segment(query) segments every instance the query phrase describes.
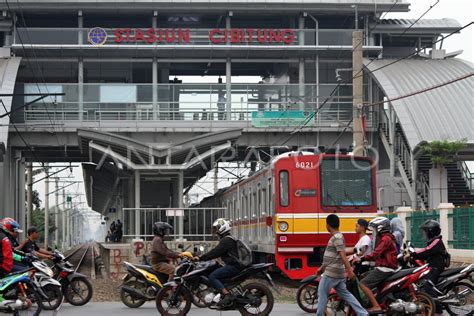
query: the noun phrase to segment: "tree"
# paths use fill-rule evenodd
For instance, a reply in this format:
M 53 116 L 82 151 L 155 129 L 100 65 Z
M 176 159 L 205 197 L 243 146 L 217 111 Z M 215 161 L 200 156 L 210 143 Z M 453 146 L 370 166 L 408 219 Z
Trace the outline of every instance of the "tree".
M 44 233 L 45 217 L 44 208 L 38 208 L 32 212 L 32 225 L 35 226 L 38 230 L 40 234 L 40 240 L 44 239 Z M 58 228 L 53 224 L 54 222 L 54 217 L 50 213 L 49 218 L 49 235 L 51 235 Z
M 450 141 L 446 140 L 440 141 L 434 141 L 425 144 L 421 146 L 424 152 L 430 157 L 432 162 L 434 166 L 438 166 L 450 163 L 454 161 L 454 158 L 459 151 L 467 147 L 467 138 L 463 138 L 463 139 L 455 141 Z
M 37 190 L 33 190 L 32 193 L 32 204 L 35 206 L 34 209 L 39 209 L 41 206 L 42 201 L 39 196 L 39 192 Z M 28 192 L 29 191 L 25 190 L 25 201 L 29 200 L 28 199 L 28 195 L 27 197 Z M 26 204 L 25 208 L 29 207 Z

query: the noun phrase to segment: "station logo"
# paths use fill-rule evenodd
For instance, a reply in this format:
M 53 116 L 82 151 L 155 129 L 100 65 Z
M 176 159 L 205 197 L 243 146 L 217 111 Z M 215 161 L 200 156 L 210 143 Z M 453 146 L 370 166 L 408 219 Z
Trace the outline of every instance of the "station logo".
M 95 27 L 91 29 L 90 29 L 88 33 L 88 42 L 93 45 L 100 46 L 106 43 L 108 37 L 107 33 L 103 28 L 99 27 Z

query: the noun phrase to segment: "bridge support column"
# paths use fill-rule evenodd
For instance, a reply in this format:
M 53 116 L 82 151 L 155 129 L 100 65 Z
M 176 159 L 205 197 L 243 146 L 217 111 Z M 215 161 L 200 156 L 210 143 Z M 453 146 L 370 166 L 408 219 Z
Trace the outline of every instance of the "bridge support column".
M 141 215 L 138 209 L 140 208 L 140 189 L 141 191 L 140 184 L 140 171 L 136 170 L 135 171 L 134 177 L 135 189 L 135 210 L 136 208 L 135 215 L 135 238 L 138 239 L 140 238 L 140 230 L 141 224 L 140 215 Z
M 447 169 L 442 166 L 438 166 L 429 170 L 429 182 L 430 186 L 429 195 L 429 203 L 428 207 L 431 209 L 437 208 L 440 203 L 448 203 L 448 182 Z
M 178 206 L 181 210 L 184 206 L 183 201 L 184 179 L 184 176 L 183 171 L 180 171 L 178 175 L 177 192 L 178 202 Z M 179 222 L 179 228 L 178 232 L 180 241 L 183 241 L 184 231 L 184 210 L 178 220 Z

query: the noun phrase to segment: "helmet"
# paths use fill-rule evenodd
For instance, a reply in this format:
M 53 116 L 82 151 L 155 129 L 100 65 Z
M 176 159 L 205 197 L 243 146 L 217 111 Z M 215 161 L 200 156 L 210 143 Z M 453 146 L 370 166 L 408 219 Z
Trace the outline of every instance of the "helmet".
M 222 236 L 227 233 L 229 233 L 231 229 L 231 225 L 230 221 L 224 218 L 217 218 L 219 219 L 215 220 L 212 226 L 213 228 L 213 230 L 217 235 Z
M 165 222 L 155 222 L 153 225 L 153 234 L 162 236 L 169 235 L 172 230 L 173 232 L 173 226 Z
M 20 233 L 24 232 L 20 229 L 20 226 L 17 221 L 12 218 L 3 218 L 5 219 L 1 220 L 0 224 L 3 229 L 9 233 Z
M 430 239 L 431 239 L 440 235 L 441 234 L 441 230 L 440 223 L 434 220 L 430 219 L 426 221 L 420 226 L 420 231 L 421 229 L 424 233 L 425 232 L 427 238 Z
M 385 217 L 376 217 L 369 222 L 369 227 L 371 230 L 377 232 L 375 233 L 390 232 L 391 230 L 391 223 L 389 219 Z

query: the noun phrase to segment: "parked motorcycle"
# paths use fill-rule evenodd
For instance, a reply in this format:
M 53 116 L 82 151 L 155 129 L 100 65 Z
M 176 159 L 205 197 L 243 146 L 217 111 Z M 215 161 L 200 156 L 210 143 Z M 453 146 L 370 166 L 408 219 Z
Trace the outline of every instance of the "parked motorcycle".
M 407 269 L 399 270 L 389 277 L 377 288 L 373 290 L 377 300 L 386 314 L 393 315 L 420 315 L 431 316 L 435 311 L 435 303 L 432 297 L 419 289 L 416 284 L 431 271 L 427 264 L 419 267 Z M 331 315 L 337 315 L 341 313 L 345 315 L 355 315 L 355 313 L 349 305 L 339 298 L 337 294 L 333 294 L 328 297 L 327 312 Z M 356 291 L 353 291 L 353 294 L 358 297 L 364 307 L 368 307 L 368 302 L 362 300 Z
M 63 294 L 66 301 L 75 306 L 81 306 L 87 304 L 91 300 L 93 293 L 93 289 L 91 283 L 85 275 L 75 272 L 71 263 L 67 261 L 64 255 L 58 251 L 55 251 L 53 255 L 53 264 L 54 277 L 61 285 Z
M 254 282 L 243 284 L 242 283 L 249 278 L 261 275 L 265 278 L 272 287 L 276 289 L 268 272 L 269 267 L 274 264 L 258 264 L 252 265 L 242 271 L 236 276 L 223 281 L 226 287 L 235 297 L 233 301 L 227 306 L 220 306 L 217 304 L 221 298 L 221 294 L 219 293 L 210 286 L 207 276 L 222 265 L 213 260 L 196 264 L 193 270 L 180 277 L 175 277 L 174 280 L 165 284 L 156 297 L 156 304 L 158 311 L 161 315 L 175 315 L 179 316 L 186 315 L 189 311 L 193 300 L 192 293 L 192 289 L 197 285 L 206 285 L 211 289 L 204 299 L 211 309 L 220 310 L 238 310 L 243 316 L 256 315 L 269 315 L 273 308 L 274 302 L 273 294 L 268 287 L 263 284 Z
M 32 307 L 32 302 L 31 297 L 34 296 L 34 300 L 37 302 L 47 298 L 41 289 L 37 288 L 35 282 L 31 282 L 34 276 L 35 270 L 31 269 L 23 272 L 9 274 L 0 279 L 0 293 L 4 299 L 0 303 L 0 312 L 5 313 L 11 313 L 16 316 L 20 315 L 20 311 L 26 310 Z M 37 308 L 33 315 L 39 315 L 42 309 L 42 304 L 37 304 Z
M 308 313 L 317 313 L 318 295 L 318 287 L 320 280 L 320 276 L 316 274 L 311 275 L 300 281 L 300 285 L 297 291 L 296 298 L 298 306 L 304 311 Z

